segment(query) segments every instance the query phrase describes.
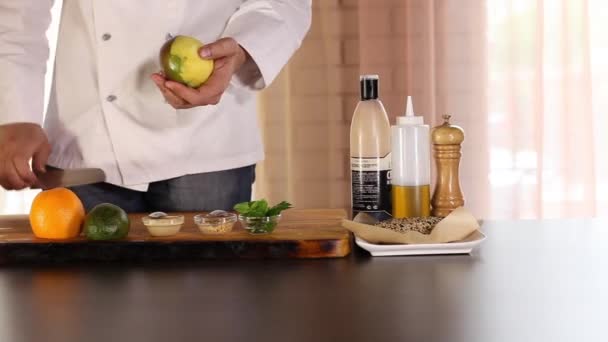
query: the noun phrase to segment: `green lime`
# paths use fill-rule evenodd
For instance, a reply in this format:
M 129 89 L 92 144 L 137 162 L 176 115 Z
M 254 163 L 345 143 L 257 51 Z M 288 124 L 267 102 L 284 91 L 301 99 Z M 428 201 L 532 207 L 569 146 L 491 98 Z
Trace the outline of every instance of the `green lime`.
M 127 236 L 129 232 L 130 224 L 129 217 L 123 209 L 115 205 L 108 203 L 103 203 L 96 206 L 87 214 L 84 225 L 84 232 L 86 237 L 91 240 L 110 240 L 121 239 Z

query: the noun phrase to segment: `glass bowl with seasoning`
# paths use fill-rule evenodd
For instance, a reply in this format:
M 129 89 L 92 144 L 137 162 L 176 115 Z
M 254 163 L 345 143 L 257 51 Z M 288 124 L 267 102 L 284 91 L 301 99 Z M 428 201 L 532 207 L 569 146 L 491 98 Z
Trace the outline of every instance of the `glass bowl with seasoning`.
M 254 217 L 239 215 L 239 219 L 244 229 L 248 231 L 251 234 L 268 234 L 273 232 L 280 221 L 281 216 L 279 213 L 278 215 L 268 216 Z
M 142 222 L 146 227 L 150 235 L 156 237 L 165 237 L 175 235 L 180 231 L 183 225 L 185 220 L 183 215 L 169 215 L 165 213 L 161 212 L 154 212 L 147 216 L 142 217 Z
M 197 226 L 202 233 L 207 234 L 219 234 L 231 232 L 237 220 L 237 214 L 231 213 L 221 210 L 216 210 L 206 214 L 199 214 L 194 217 L 194 221 Z

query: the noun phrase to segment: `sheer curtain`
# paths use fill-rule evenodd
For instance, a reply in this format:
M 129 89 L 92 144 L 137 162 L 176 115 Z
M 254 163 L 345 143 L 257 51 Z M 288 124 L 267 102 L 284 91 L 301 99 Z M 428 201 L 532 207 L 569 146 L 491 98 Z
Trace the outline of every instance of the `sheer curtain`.
M 606 38 L 608 7 L 607 1 L 587 0 L 488 0 L 487 8 L 488 56 L 488 116 L 490 167 L 489 215 L 493 217 L 572 217 L 608 215 L 608 156 L 603 150 L 608 144 L 608 138 L 602 130 L 607 125 L 608 87 L 608 42 Z
M 598 0 L 419 0 L 385 1 L 360 0 L 335 2 L 316 1 L 312 31 L 298 55 L 314 60 L 324 73 L 316 73 L 312 65 L 305 63 L 307 75 L 318 75 L 326 96 L 317 98 L 314 117 L 296 106 L 302 81 L 302 61 L 292 62 L 284 72 L 282 80 L 262 95 L 262 124 L 268 133 L 265 138 L 271 147 L 258 177 L 260 186 L 258 195 L 275 199 L 290 198 L 299 206 L 348 206 L 348 164 L 334 161 L 348 156 L 348 123 L 356 98 L 357 88 L 344 85 L 356 84 L 356 76 L 361 73 L 380 73 L 381 94 L 391 118 L 403 112 L 405 95 L 413 95 L 415 110 L 434 126 L 443 114 L 452 114 L 453 122 L 462 126 L 466 133 L 461 166 L 461 181 L 468 207 L 479 217 L 491 219 L 582 217 L 608 215 L 608 158 L 602 148 L 608 145 L 608 138 L 601 130 L 607 125 L 608 79 L 607 1 Z M 317 131 L 310 131 L 311 140 L 325 142 L 324 147 L 316 146 L 315 156 L 302 152 L 302 141 L 296 138 L 303 121 L 316 123 Z M 332 48 L 337 44 L 343 53 L 340 59 Z M 315 182 L 301 171 L 314 172 Z M 333 97 L 341 98 L 341 107 L 333 104 Z M 334 82 L 332 74 L 338 74 L 341 82 Z

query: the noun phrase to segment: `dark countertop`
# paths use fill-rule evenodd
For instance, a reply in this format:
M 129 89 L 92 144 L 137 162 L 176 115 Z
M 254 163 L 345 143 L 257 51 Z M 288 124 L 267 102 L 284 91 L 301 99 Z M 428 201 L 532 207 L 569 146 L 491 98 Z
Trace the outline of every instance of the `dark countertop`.
M 195 264 L 115 265 L 84 265 L 65 267 L 16 267 L 0 269 L 0 342 L 40 341 L 85 342 L 132 341 L 158 342 L 181 341 L 443 341 L 607 341 L 608 334 L 608 221 L 590 220 L 566 220 L 562 221 L 534 221 L 488 222 L 482 227 L 488 238 L 472 256 L 370 257 L 360 249 L 348 258 L 327 260 L 244 260 L 199 262 Z

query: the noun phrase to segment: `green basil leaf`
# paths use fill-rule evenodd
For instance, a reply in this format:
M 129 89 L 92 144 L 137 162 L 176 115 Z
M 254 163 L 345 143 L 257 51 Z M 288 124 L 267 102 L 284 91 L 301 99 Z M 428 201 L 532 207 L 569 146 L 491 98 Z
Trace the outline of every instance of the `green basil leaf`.
M 279 214 L 283 211 L 288 209 L 291 208 L 291 204 L 285 201 L 284 201 L 280 203 L 271 208 L 267 211 L 266 216 L 275 216 Z
M 251 211 L 250 202 L 241 202 L 243 203 L 239 203 L 234 206 L 234 210 L 238 212 L 240 214 L 244 216 L 248 216 L 246 215 Z
M 266 200 L 262 198 L 262 200 L 255 201 L 250 203 L 250 209 L 247 215 L 251 217 L 263 217 L 265 216 L 268 209 L 268 204 Z

